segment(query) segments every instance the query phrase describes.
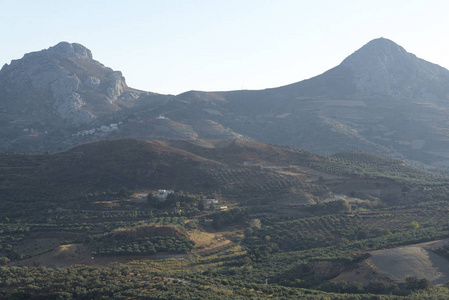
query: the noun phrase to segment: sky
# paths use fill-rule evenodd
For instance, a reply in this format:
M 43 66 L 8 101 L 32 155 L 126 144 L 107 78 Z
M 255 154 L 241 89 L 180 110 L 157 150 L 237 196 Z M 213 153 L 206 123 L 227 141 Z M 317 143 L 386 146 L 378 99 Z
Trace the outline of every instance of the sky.
M 345 58 L 371 40 L 380 37 L 388 38 L 423 59 L 449 68 L 449 1 L 423 0 L 361 0 L 355 1 L 307 0 L 147 0 L 109 1 L 13 0 L 0 0 L 2 15 L 0 22 L 0 35 L 3 46 L 0 52 L 0 64 L 9 64 L 11 60 L 21 58 L 26 53 L 46 49 L 62 41 L 81 44 L 92 51 L 94 59 L 115 70 L 122 71 L 129 87 L 164 94 L 179 94 L 188 90 L 221 91 L 248 89 L 262 89 L 286 85 L 316 76 L 337 65 Z

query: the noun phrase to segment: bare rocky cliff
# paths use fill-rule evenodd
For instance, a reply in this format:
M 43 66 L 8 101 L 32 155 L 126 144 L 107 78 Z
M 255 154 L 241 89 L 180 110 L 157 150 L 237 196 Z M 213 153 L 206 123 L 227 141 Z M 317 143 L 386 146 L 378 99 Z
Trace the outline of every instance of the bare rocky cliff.
M 21 59 L 12 61 L 9 65 L 4 65 L 0 72 L 0 76 L 5 98 L 14 98 L 9 101 L 19 101 L 21 92 L 26 93 L 32 93 L 42 95 L 41 101 L 51 105 L 54 109 L 56 114 L 66 122 L 75 125 L 92 122 L 100 115 L 132 105 L 133 100 L 139 98 L 139 93 L 128 88 L 125 79 L 120 72 L 108 68 L 93 59 L 91 51 L 81 44 L 62 42 L 48 49 L 27 54 Z

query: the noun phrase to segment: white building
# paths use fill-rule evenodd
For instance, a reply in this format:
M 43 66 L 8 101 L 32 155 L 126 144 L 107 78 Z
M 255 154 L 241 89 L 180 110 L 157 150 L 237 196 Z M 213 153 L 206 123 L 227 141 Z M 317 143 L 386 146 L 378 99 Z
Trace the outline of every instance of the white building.
M 156 197 L 160 199 L 166 199 L 169 194 L 173 194 L 175 192 L 172 190 L 159 190 L 157 194 L 153 195 Z

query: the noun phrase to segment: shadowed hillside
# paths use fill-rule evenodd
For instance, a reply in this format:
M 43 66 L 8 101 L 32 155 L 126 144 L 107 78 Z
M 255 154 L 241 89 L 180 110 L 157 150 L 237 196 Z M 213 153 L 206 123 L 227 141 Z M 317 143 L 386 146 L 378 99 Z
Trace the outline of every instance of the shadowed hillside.
M 440 197 L 445 194 L 445 185 L 448 180 L 445 176 L 412 168 L 400 161 L 365 153 L 345 153 L 329 157 L 321 157 L 308 152 L 291 148 L 239 140 L 202 140 L 194 142 L 184 141 L 144 141 L 132 139 L 102 141 L 82 145 L 60 153 L 36 155 L 16 153 L 7 153 L 0 155 L 0 184 L 4 206 L 11 201 L 45 203 L 59 203 L 66 206 L 79 205 L 80 201 L 86 205 L 95 199 L 113 199 L 134 191 L 164 189 L 172 189 L 196 193 L 221 193 L 223 197 L 247 203 L 264 204 L 286 201 L 300 204 L 311 203 L 332 197 L 332 192 L 348 194 L 352 193 L 383 198 L 390 203 L 412 202 L 426 195 Z M 421 190 L 423 185 L 435 187 L 430 190 Z

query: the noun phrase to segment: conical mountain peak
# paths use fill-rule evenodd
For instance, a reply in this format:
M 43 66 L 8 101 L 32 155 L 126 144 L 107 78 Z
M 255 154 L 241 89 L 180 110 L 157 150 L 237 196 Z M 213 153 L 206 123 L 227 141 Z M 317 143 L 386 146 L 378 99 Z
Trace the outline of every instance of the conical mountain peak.
M 348 69 L 352 72 L 357 89 L 360 94 L 364 96 L 373 96 L 402 98 L 431 97 L 446 92 L 439 89 L 435 90 L 441 80 L 445 81 L 449 80 L 449 71 L 437 65 L 428 62 L 415 56 L 414 54 L 407 52 L 404 48 L 390 40 L 384 38 L 380 38 L 371 41 L 348 57 L 341 63 L 339 67 Z
M 371 41 L 358 50 L 343 61 L 341 65 L 346 65 L 351 66 L 355 64 L 362 63 L 372 62 L 377 63 L 392 63 L 406 59 L 412 59 L 417 57 L 412 54 L 408 53 L 404 48 L 399 45 L 388 39 L 383 38 L 379 38 Z

